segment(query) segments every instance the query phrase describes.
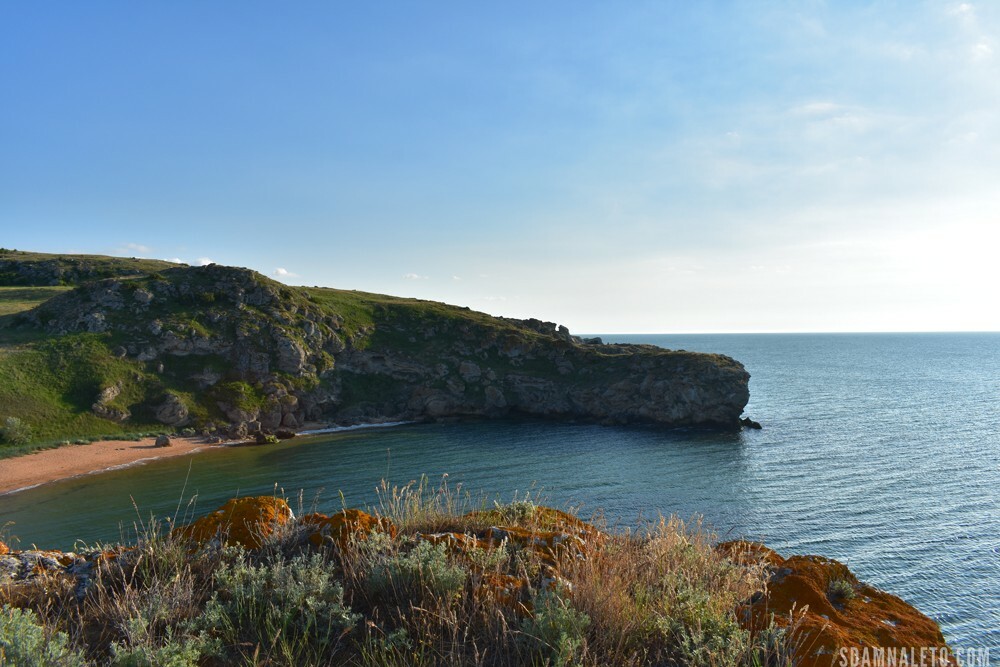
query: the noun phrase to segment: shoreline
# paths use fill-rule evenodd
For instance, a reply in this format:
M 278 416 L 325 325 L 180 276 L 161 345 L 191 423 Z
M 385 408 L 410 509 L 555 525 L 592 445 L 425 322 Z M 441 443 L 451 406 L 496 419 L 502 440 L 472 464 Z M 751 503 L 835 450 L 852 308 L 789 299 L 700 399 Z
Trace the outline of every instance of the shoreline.
M 144 438 L 138 441 L 104 440 L 82 445 L 69 445 L 30 453 L 0 460 L 0 497 L 6 496 L 57 481 L 124 468 L 155 460 L 193 454 L 203 450 L 232 445 L 207 443 L 202 436 L 171 437 L 171 445 L 167 447 L 155 447 L 155 437 Z
M 160 459 L 188 455 L 211 449 L 248 446 L 262 446 L 251 440 L 229 440 L 218 443 L 209 443 L 204 436 L 171 436 L 171 445 L 167 447 L 155 447 L 155 436 L 136 441 L 116 440 L 103 440 L 83 445 L 70 445 L 37 451 L 0 460 L 0 498 L 54 482 L 121 469 Z M 307 423 L 302 430 L 296 433 L 296 438 L 372 428 L 391 427 L 414 423 L 407 421 L 361 423 L 350 425 L 332 425 L 321 423 Z

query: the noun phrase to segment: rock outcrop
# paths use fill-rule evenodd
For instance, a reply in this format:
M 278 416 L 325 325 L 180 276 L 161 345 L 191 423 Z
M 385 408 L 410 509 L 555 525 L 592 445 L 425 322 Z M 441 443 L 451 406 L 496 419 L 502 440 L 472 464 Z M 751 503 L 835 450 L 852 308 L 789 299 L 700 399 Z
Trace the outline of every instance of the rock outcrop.
M 565 512 L 528 503 L 437 519 L 442 522 L 438 532 L 401 531 L 388 518 L 348 508 L 329 516 L 315 513 L 296 518 L 283 498 L 265 496 L 234 499 L 206 516 L 171 531 L 174 538 L 189 543 L 191 559 L 218 553 L 223 544 L 271 554 L 326 550 L 331 570 L 348 577 L 358 558 L 377 558 L 379 553 L 413 549 L 427 542 L 461 567 L 472 599 L 492 599 L 513 619 L 530 618 L 539 590 L 558 590 L 570 600 L 576 595 L 573 580 L 589 571 L 586 562 L 605 563 L 631 545 L 637 567 L 668 567 L 667 580 L 678 586 L 669 576 L 696 576 L 704 566 L 684 566 L 682 553 L 701 549 L 682 535 L 645 537 L 609 534 Z M 717 572 L 730 572 L 727 560 L 746 571 L 747 593 L 762 587 L 731 611 L 733 619 L 754 637 L 782 637 L 773 632 L 773 622 L 786 633 L 762 664 L 793 664 L 808 667 L 832 667 L 846 650 L 878 647 L 884 650 L 921 648 L 935 651 L 936 665 L 955 664 L 937 624 L 901 599 L 859 581 L 842 563 L 817 556 L 782 557 L 761 544 L 737 541 L 716 545 L 714 555 L 724 567 Z M 95 580 L 95 568 L 103 562 L 128 563 L 132 572 L 157 543 L 80 554 L 54 551 L 0 551 L 0 601 L 29 600 L 61 577 L 81 601 Z M 621 613 L 614 597 L 603 602 L 611 613 Z M 653 639 L 658 628 L 641 629 Z M 689 558 L 704 559 L 707 554 L 700 551 Z M 489 563 L 508 562 L 504 569 Z M 379 539 L 370 548 L 365 541 Z M 662 552 L 668 560 L 655 559 Z
M 839 661 L 841 649 L 872 647 L 910 649 L 917 647 L 947 647 L 938 624 L 901 599 L 862 582 L 843 564 L 833 559 L 809 555 L 784 558 L 762 544 L 728 541 L 717 548 L 744 560 L 748 558 L 766 563 L 770 574 L 767 589 L 738 610 L 741 623 L 747 630 L 758 631 L 773 621 L 790 631 L 793 643 L 798 649 L 797 664 L 803 667 L 829 667 Z

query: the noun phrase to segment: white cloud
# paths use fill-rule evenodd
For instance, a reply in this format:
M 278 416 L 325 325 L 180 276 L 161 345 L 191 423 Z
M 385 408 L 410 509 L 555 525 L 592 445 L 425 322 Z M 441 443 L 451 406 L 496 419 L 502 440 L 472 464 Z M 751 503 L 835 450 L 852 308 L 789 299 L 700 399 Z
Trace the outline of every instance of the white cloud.
M 428 276 L 421 275 L 414 273 L 408 273 L 401 276 L 407 280 L 427 280 Z
M 186 263 L 180 258 L 176 257 L 166 260 L 167 261 L 178 264 L 182 264 Z
M 273 271 L 273 275 L 280 277 L 300 277 L 299 274 L 290 271 L 282 267 L 278 267 Z
M 126 243 L 116 250 L 116 254 L 127 255 L 144 256 L 149 255 L 152 251 L 152 247 L 137 243 Z
M 462 279 L 460 276 L 454 275 L 452 277 L 453 282 L 454 281 L 461 281 Z
M 211 258 L 205 257 L 200 257 L 197 261 L 200 266 L 206 266 L 215 263 Z
M 972 57 L 973 61 L 981 61 L 990 58 L 993 54 L 993 50 L 991 46 L 984 42 L 980 42 L 972 47 Z
M 789 110 L 790 114 L 798 116 L 828 116 L 838 112 L 844 109 L 843 105 L 828 101 L 818 101 L 816 102 L 811 102 L 799 105 Z

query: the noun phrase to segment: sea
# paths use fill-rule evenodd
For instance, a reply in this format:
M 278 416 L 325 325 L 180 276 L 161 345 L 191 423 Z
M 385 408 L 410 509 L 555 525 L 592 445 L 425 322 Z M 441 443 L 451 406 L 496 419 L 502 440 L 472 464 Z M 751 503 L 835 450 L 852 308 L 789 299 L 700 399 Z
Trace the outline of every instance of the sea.
M 328 512 L 376 503 L 380 481 L 401 485 L 423 478 L 432 488 L 444 483 L 479 502 L 505 501 L 526 496 L 622 527 L 665 514 L 703 521 L 722 539 L 742 537 L 763 541 L 781 554 L 818 554 L 841 560 L 861 579 L 900 596 L 939 622 L 953 649 L 1000 649 L 1000 333 L 870 334 L 605 335 L 605 341 L 647 343 L 667 348 L 724 353 L 742 361 L 751 374 L 748 414 L 764 428 L 737 432 L 545 422 L 526 420 L 403 425 L 317 434 L 272 446 L 220 449 L 44 485 L 0 498 L 0 528 L 26 546 L 65 548 L 128 538 L 153 516 L 179 520 L 210 511 L 235 495 L 285 493 L 296 506 Z

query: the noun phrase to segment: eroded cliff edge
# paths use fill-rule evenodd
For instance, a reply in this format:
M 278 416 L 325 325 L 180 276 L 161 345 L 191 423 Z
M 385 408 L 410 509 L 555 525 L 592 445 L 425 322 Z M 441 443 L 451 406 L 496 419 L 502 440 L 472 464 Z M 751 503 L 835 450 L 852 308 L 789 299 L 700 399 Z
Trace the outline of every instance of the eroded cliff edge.
M 204 267 L 178 267 L 138 276 L 121 276 L 84 283 L 14 317 L 7 328 L 37 334 L 28 347 L 50 367 L 61 364 L 70 378 L 61 393 L 81 411 L 116 425 L 162 423 L 174 427 L 217 427 L 258 422 L 262 429 L 297 428 L 308 421 L 352 422 L 522 415 L 616 423 L 650 423 L 674 426 L 735 427 L 749 397 L 748 374 L 742 364 L 726 356 L 666 350 L 647 345 L 611 345 L 572 336 L 564 327 L 536 320 L 511 320 L 439 303 L 332 289 L 288 287 L 247 269 L 211 265 Z

